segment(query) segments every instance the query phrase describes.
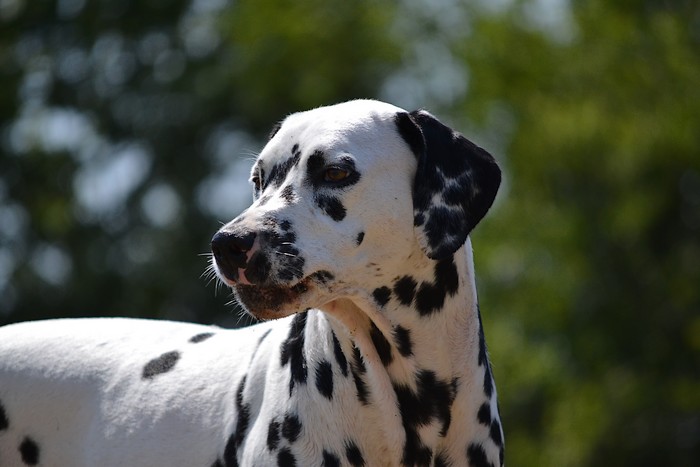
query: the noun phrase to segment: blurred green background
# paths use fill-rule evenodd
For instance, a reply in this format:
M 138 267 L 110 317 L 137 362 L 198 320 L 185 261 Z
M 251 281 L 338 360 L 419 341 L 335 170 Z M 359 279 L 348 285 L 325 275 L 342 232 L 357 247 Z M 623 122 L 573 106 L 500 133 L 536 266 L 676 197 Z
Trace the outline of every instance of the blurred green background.
M 506 459 L 509 466 L 695 466 L 700 460 L 700 5 L 697 1 L 437 0 L 433 1 L 261 0 L 0 0 L 0 323 L 52 317 L 114 315 L 166 318 L 232 326 L 244 324 L 228 293 L 202 278 L 210 236 L 251 201 L 246 173 L 270 126 L 288 113 L 357 97 L 376 97 L 410 109 L 425 107 L 493 153 L 504 168 L 505 182 L 493 210 L 473 234 L 481 306 L 497 382 L 506 433 Z

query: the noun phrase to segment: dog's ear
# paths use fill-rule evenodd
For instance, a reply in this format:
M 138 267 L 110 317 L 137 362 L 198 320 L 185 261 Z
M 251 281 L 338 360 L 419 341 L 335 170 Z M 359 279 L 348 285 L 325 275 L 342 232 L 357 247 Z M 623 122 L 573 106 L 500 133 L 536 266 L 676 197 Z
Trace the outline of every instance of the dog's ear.
M 448 127 L 423 109 L 409 113 L 401 112 L 396 117 L 397 126 L 401 135 L 418 158 L 418 163 L 413 188 L 414 228 L 419 244 L 427 256 L 432 259 L 442 259 L 454 253 L 464 244 L 470 232 L 484 216 L 494 201 L 501 179 L 500 169 L 492 156 L 457 132 Z

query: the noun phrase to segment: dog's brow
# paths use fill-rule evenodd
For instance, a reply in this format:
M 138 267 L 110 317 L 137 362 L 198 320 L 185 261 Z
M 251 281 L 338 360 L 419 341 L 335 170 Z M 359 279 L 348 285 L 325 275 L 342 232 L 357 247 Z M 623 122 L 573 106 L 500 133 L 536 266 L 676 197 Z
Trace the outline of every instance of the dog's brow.
M 280 122 L 275 123 L 271 129 L 268 135 L 268 141 L 269 141 L 277 134 L 280 129 L 282 125 L 282 121 L 278 121 Z
M 343 155 L 338 158 L 338 162 L 349 168 L 353 169 L 353 171 L 356 167 L 355 160 L 352 156 L 348 155 Z
M 309 157 L 307 164 L 307 175 L 311 178 L 317 173 L 322 170 L 326 163 L 326 158 L 324 152 L 320 150 L 315 150 Z

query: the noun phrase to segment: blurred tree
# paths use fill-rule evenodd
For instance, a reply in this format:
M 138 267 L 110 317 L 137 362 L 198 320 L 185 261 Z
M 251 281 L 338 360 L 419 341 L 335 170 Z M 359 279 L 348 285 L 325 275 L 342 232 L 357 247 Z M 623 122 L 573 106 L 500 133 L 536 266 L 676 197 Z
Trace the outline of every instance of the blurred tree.
M 695 465 L 700 457 L 700 155 L 700 7 L 696 2 L 658 2 L 630 1 L 617 4 L 597 1 L 573 3 L 569 14 L 555 23 L 570 22 L 563 31 L 546 24 L 547 10 L 533 15 L 532 2 L 519 2 L 499 14 L 482 14 L 474 23 L 469 40 L 455 45 L 468 65 L 471 80 L 468 98 L 454 106 L 488 135 L 508 136 L 505 160 L 508 196 L 476 235 L 477 259 L 489 266 L 481 274 L 482 302 L 497 374 L 501 376 L 506 437 L 514 465 Z

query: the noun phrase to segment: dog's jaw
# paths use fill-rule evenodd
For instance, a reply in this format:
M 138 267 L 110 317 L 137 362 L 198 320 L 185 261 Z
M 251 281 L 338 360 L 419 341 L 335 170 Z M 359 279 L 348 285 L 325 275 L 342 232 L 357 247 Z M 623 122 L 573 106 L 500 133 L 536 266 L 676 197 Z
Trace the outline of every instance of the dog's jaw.
M 264 286 L 241 283 L 226 283 L 231 286 L 238 301 L 244 308 L 248 314 L 259 320 L 268 320 L 282 318 L 298 312 L 317 307 L 334 299 L 330 292 L 333 288 L 333 282 L 332 275 L 326 271 L 317 271 L 292 285 L 286 284 Z

